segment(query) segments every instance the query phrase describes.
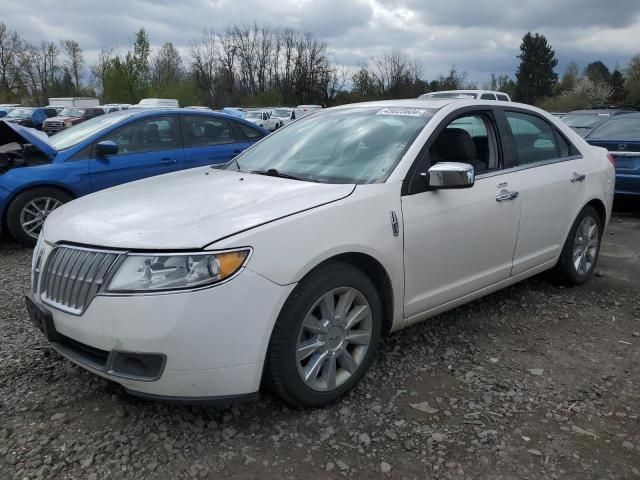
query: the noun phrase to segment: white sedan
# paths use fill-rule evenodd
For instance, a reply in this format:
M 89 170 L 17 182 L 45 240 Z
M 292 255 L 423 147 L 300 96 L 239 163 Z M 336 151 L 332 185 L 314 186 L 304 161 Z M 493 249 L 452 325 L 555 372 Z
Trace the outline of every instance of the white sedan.
M 256 395 L 263 382 L 288 403 L 318 407 L 336 400 L 357 385 L 373 361 L 380 337 L 552 268 L 561 281 L 575 286 L 588 281 L 595 267 L 603 233 L 611 214 L 615 171 L 605 150 L 588 145 L 566 125 L 541 110 L 521 104 L 484 101 L 408 100 L 355 104 L 325 110 L 298 121 L 257 143 L 221 169 L 205 167 L 139 181 L 86 196 L 53 211 L 46 222 L 33 256 L 32 289 L 26 298 L 31 320 L 38 325 L 58 352 L 86 369 L 123 385 L 128 392 L 149 398 L 194 401 L 225 400 Z

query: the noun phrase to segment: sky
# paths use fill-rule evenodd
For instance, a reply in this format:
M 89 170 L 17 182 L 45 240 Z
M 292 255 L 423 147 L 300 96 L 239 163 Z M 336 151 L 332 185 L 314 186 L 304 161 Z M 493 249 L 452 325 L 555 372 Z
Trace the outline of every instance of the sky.
M 423 77 L 431 80 L 455 65 L 458 70 L 467 72 L 469 81 L 481 83 L 487 80 L 491 72 L 514 75 L 519 61 L 517 57 L 522 36 L 528 31 L 543 33 L 555 50 L 559 60 L 558 73 L 562 73 L 568 63 L 574 61 L 583 67 L 591 61 L 601 60 L 611 68 L 626 65 L 630 57 L 640 52 L 640 0 L 473 0 L 109 0 L 2 0 L 1 20 L 29 41 L 75 39 L 83 48 L 88 65 L 94 62 L 102 48 L 127 48 L 137 28 L 144 27 L 154 49 L 169 41 L 186 53 L 192 40 L 198 37 L 206 27 L 221 32 L 227 24 L 254 22 L 290 27 L 309 32 L 328 43 L 330 57 L 335 63 L 355 68 L 367 64 L 371 58 L 393 48 L 403 51 L 423 63 Z

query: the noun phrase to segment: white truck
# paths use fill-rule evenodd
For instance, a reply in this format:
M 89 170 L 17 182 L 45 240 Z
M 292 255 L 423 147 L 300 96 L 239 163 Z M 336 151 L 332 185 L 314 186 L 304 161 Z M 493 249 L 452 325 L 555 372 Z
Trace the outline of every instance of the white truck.
M 91 97 L 63 97 L 59 98 L 49 98 L 49 107 L 82 107 L 84 108 L 89 107 L 94 107 L 100 105 L 99 99 Z

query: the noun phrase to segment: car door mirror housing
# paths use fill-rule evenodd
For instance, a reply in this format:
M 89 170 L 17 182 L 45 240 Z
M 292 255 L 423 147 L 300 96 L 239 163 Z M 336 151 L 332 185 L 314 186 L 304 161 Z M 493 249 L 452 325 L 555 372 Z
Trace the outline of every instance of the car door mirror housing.
M 420 173 L 420 176 L 426 180 L 430 189 L 454 189 L 469 188 L 473 186 L 475 181 L 475 175 L 474 168 L 471 164 L 456 162 L 442 162 L 436 164 L 429 168 L 427 172 Z
M 96 144 L 96 150 L 99 156 L 103 156 L 114 155 L 118 153 L 118 144 L 113 141 L 108 140 L 102 141 Z

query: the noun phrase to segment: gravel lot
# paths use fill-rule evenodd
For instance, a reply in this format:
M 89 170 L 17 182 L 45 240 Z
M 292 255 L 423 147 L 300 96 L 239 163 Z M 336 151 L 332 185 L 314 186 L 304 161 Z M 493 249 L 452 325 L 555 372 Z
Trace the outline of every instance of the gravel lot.
M 597 274 L 587 286 L 565 290 L 538 277 L 386 338 L 376 361 L 365 381 L 342 402 L 321 410 L 291 410 L 267 394 L 257 402 L 221 407 L 185 407 L 146 402 L 125 395 L 120 388 L 73 365 L 50 350 L 41 335 L 27 321 L 22 295 L 28 287 L 31 251 L 6 242 L 0 244 L 0 471 L 0 479 L 235 478 L 421 478 L 640 479 L 640 206 L 617 213 L 606 235 Z

